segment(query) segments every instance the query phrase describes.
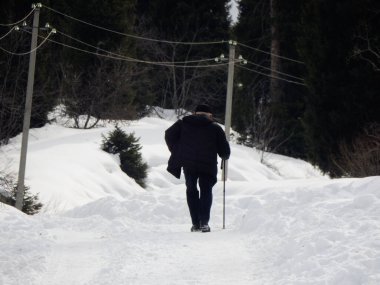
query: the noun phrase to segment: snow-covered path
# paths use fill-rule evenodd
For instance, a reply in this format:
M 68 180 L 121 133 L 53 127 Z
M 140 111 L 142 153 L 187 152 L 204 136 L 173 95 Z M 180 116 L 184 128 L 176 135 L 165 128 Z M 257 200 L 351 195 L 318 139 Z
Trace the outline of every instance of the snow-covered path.
M 107 198 L 71 211 L 64 216 L 41 217 L 39 222 L 50 242 L 40 266 L 44 269 L 34 284 L 52 285 L 71 284 L 254 284 L 252 267 L 253 261 L 248 249 L 248 241 L 241 232 L 228 228 L 223 230 L 220 225 L 215 225 L 210 233 L 191 233 L 188 213 L 182 214 L 187 211 L 182 190 L 174 196 L 154 194 L 143 193 L 128 201 L 118 201 L 112 198 Z M 160 207 L 172 205 L 171 211 L 176 212 L 172 219 L 165 214 L 150 216 L 149 211 L 158 212 Z M 220 204 L 218 197 L 215 204 Z M 97 210 L 101 215 L 94 214 Z
M 87 232 L 77 232 L 68 230 L 55 229 L 47 231 L 53 238 L 55 242 L 51 247 L 49 253 L 46 258 L 46 271 L 42 274 L 40 276 L 38 283 L 41 284 L 62 284 L 62 279 L 69 284 L 84 284 L 90 280 L 105 264 L 104 258 L 106 249 L 102 238 Z
M 46 267 L 37 284 L 60 285 L 64 279 L 67 284 L 233 284 L 254 284 L 252 266 L 253 260 L 249 252 L 248 239 L 240 232 L 232 229 L 233 225 L 227 225 L 227 229 L 223 230 L 220 224 L 214 223 L 211 233 L 191 233 L 188 213 L 183 189 L 171 194 L 167 189 L 150 193 L 140 193 L 127 201 L 121 201 L 111 198 L 106 198 L 73 210 L 62 216 L 43 217 L 41 221 L 45 226 L 48 235 L 53 242 L 50 246 L 46 259 Z M 220 207 L 221 197 L 215 197 L 215 211 L 213 218 L 220 221 L 221 213 L 215 213 Z
M 122 234 L 111 237 L 106 237 L 96 234 L 68 232 L 55 233 L 56 243 L 50 250 L 50 255 L 47 259 L 47 268 L 36 284 L 63 284 L 63 280 L 68 284 L 231 284 L 237 282 L 237 284 L 254 284 L 250 268 L 252 262 L 242 235 L 227 231 L 218 230 L 209 234 L 193 233 L 185 232 L 182 225 L 170 226 L 170 230 L 162 227 L 161 232 L 147 233 L 141 232 Z

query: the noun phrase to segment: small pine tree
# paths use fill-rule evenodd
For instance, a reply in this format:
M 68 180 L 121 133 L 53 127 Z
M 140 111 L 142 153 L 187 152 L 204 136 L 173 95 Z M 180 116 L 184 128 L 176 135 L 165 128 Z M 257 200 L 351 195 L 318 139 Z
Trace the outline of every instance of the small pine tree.
M 120 167 L 126 174 L 134 179 L 141 186 L 145 188 L 145 181 L 147 174 L 148 165 L 143 161 L 141 153 L 141 146 L 139 143 L 139 139 L 135 137 L 133 133 L 131 134 L 127 134 L 116 125 L 114 130 L 110 132 L 107 137 L 103 136 L 102 147 L 101 145 L 102 150 L 112 154 L 119 154 L 120 162 Z
M 42 203 L 38 202 L 38 194 L 34 195 L 32 195 L 29 191 L 29 187 L 25 187 L 24 198 L 23 204 L 22 211 L 23 212 L 29 215 L 33 215 L 38 213 L 42 207 L 43 205 Z M 12 206 L 15 206 L 17 187 L 15 186 L 13 191 L 12 200 Z
M 12 179 L 5 177 L 0 177 L 0 202 L 4 203 L 11 206 L 15 206 L 16 203 L 17 185 L 14 184 Z M 30 188 L 26 186 L 24 193 L 24 199 L 23 203 L 22 212 L 23 212 L 29 215 L 33 215 L 38 213 L 42 209 L 43 204 L 38 201 L 38 194 L 33 195 L 29 192 Z

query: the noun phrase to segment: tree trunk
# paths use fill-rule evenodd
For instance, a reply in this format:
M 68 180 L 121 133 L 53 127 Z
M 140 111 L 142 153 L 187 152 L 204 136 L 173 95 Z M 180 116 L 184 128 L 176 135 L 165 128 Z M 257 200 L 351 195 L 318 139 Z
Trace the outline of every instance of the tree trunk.
M 271 29 L 271 68 L 270 91 L 270 98 L 271 102 L 275 103 L 279 102 L 280 98 L 280 92 L 279 79 L 276 78 L 277 76 L 275 71 L 280 71 L 280 58 L 276 56 L 280 54 L 280 47 L 278 35 L 277 4 L 277 0 L 270 0 L 270 7 Z

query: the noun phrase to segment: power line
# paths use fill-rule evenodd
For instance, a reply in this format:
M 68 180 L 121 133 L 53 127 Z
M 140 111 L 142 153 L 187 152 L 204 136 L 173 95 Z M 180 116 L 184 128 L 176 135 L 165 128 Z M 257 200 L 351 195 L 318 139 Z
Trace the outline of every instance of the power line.
M 0 40 L 1 40 L 8 36 L 15 28 L 15 26 L 13 27 L 5 34 L 1 37 L 0 36 Z
M 33 9 L 22 19 L 14 23 L 6 24 L 1 24 L 0 22 L 0 26 L 7 27 L 13 26 L 18 24 L 24 21 L 33 13 L 36 8 L 37 7 L 33 6 Z
M 196 42 L 183 42 L 177 41 L 163 40 L 144 37 L 136 35 L 128 34 L 113 30 L 94 24 L 85 21 L 66 14 L 44 5 L 45 8 L 53 12 L 61 15 L 68 18 L 79 22 L 99 29 L 116 34 L 136 39 L 149 41 L 163 43 L 172 44 L 193 45 L 204 45 L 221 44 L 226 42 L 224 41 L 218 41 Z
M 54 40 L 48 39 L 44 37 L 39 35 L 39 37 L 44 39 L 50 42 L 75 50 L 85 53 L 97 56 L 111 59 L 124 61 L 131 62 L 147 64 L 153 65 L 170 67 L 187 68 L 201 68 L 218 67 L 222 65 L 227 65 L 228 63 L 215 64 L 201 65 L 181 65 L 169 63 L 155 62 L 144 61 L 142 60 L 126 57 L 121 55 L 115 56 L 97 53 L 86 50 L 66 44 Z
M 268 77 L 277 79 L 291 83 L 299 85 L 305 86 L 307 85 L 301 82 L 289 80 L 284 78 L 271 75 L 263 73 L 259 71 L 248 68 L 243 66 L 237 65 L 238 68 L 244 69 L 261 75 Z
M 284 59 L 301 64 L 305 64 L 304 62 L 297 60 L 293 59 L 283 56 L 278 55 L 270 52 L 266 51 L 253 47 L 240 43 L 238 43 L 238 45 L 260 52 L 276 57 Z
M 106 52 L 108 54 L 116 56 L 130 61 L 143 63 L 152 64 L 178 64 L 197 63 L 210 61 L 214 61 L 214 58 L 212 58 L 196 60 L 180 61 L 170 62 L 169 61 L 163 62 L 152 61 L 142 60 L 126 56 L 106 50 L 93 45 L 87 43 L 71 36 L 59 31 L 56 32 L 64 36 L 82 44 L 100 51 Z
M 52 33 L 53 35 L 55 32 L 53 29 L 48 35 L 47 37 L 43 37 L 44 39 L 37 47 L 27 52 L 21 53 L 15 53 L 7 50 L 0 46 L 0 50 L 1 50 L 7 53 L 12 55 L 21 56 L 29 54 L 37 50 L 44 45 L 44 43 L 48 40 Z
M 271 68 L 260 65 L 250 61 L 247 61 L 248 64 L 251 64 L 258 67 L 271 71 L 275 72 L 275 73 L 290 77 L 296 79 L 303 81 L 305 79 L 295 76 L 282 72 L 276 70 L 272 70 Z

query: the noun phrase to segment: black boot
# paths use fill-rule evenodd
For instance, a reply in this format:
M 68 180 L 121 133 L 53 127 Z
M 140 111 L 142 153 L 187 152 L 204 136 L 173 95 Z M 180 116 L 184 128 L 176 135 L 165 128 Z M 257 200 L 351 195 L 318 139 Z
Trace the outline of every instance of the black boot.
M 210 232 L 211 230 L 208 224 L 204 225 L 203 224 L 200 228 L 200 231 L 205 232 Z
M 201 230 L 200 226 L 198 225 L 193 225 L 191 228 L 191 232 L 200 232 Z

